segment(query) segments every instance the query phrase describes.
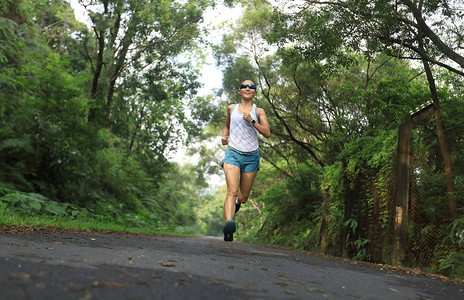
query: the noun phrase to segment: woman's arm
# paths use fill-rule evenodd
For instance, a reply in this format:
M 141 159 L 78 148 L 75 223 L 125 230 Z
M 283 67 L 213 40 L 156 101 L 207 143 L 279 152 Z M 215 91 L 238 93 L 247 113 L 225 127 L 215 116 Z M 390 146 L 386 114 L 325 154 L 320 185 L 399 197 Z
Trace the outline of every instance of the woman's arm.
M 223 145 L 227 145 L 228 143 L 228 139 L 230 127 L 230 119 L 231 111 L 233 110 L 234 106 L 234 104 L 230 105 L 229 104 L 227 111 L 227 115 L 225 125 L 222 132 L 222 136 L 221 141 Z
M 254 126 L 264 137 L 269 138 L 271 134 L 270 129 L 269 123 L 268 122 L 266 113 L 264 109 L 262 108 L 258 108 L 257 110 L 258 118 L 257 122 L 254 123 Z M 259 119 L 259 123 L 258 121 Z

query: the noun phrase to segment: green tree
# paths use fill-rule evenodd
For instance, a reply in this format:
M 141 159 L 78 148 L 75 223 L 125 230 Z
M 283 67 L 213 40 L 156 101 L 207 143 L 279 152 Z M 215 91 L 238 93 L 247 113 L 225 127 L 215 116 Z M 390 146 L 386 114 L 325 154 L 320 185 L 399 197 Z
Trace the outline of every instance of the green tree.
M 198 22 L 207 3 L 192 1 L 184 3 L 145 1 L 81 1 L 94 21 L 92 29 L 76 21 L 68 1 L 1 1 L 0 10 L 0 82 L 0 180 L 1 194 L 14 194 L 14 190 L 39 193 L 54 201 L 74 203 L 87 208 L 103 219 L 118 222 L 133 221 L 140 216 L 156 223 L 159 219 L 171 222 L 162 212 L 161 202 L 165 201 L 158 192 L 165 191 L 163 183 L 170 183 L 168 175 L 171 165 L 166 158 L 167 153 L 174 150 L 182 138 L 182 125 L 191 139 L 198 135 L 198 128 L 206 121 L 187 116 L 185 107 L 193 103 L 197 87 L 197 66 L 188 63 L 196 53 L 200 32 Z M 98 94 L 93 100 L 91 95 L 93 80 L 97 80 Z M 187 197 L 181 196 L 178 207 L 187 206 Z M 103 37 L 103 48 L 99 48 L 99 37 Z M 91 114 L 96 115 L 92 123 L 88 121 Z M 193 214 L 187 220 L 189 224 L 194 220 Z M 172 222 L 182 221 L 177 215 Z
M 446 167 L 447 183 L 449 198 L 450 213 L 455 220 L 459 214 L 456 203 L 452 163 L 442 124 L 440 104 L 434 76 L 430 64 L 437 65 L 462 76 L 463 72 L 452 65 L 454 63 L 464 67 L 464 57 L 458 53 L 462 45 L 461 30 L 463 26 L 461 5 L 459 1 L 421 1 L 415 2 L 407 0 L 397 1 L 372 1 L 368 2 L 356 1 L 306 1 L 297 12 L 287 14 L 283 17 L 276 19 L 275 39 L 282 45 L 289 43 L 296 44 L 303 54 L 310 56 L 330 53 L 333 57 L 340 58 L 339 49 L 351 49 L 365 52 L 368 56 L 373 57 L 380 52 L 385 51 L 394 57 L 422 61 L 428 81 L 431 95 L 434 104 L 437 135 Z M 437 20 L 432 23 L 429 19 Z
M 430 81 L 420 69 L 414 68 L 396 52 L 387 48 L 375 34 L 380 29 L 368 26 L 355 28 L 356 20 L 342 14 L 347 7 L 332 7 L 321 4 L 326 10 L 295 6 L 291 12 L 279 9 L 286 6 L 272 7 L 264 1 L 250 1 L 243 3 L 246 10 L 231 34 L 224 37 L 215 54 L 225 71 L 224 91 L 231 100 L 234 92 L 232 81 L 239 81 L 242 74 L 256 74 L 261 94 L 255 100 L 267 110 L 273 136 L 261 149 L 262 156 L 285 178 L 266 186 L 255 185 L 260 196 L 260 204 L 269 205 L 266 200 L 284 216 L 294 210 L 284 204 L 294 199 L 287 195 L 286 184 L 291 182 L 293 190 L 303 189 L 308 182 L 295 180 L 300 176 L 298 171 L 302 166 L 313 167 L 320 173 L 321 195 L 301 203 L 321 203 L 320 210 L 312 213 L 298 206 L 300 211 L 305 211 L 304 219 L 314 221 L 306 226 L 320 222 L 322 250 L 338 255 L 383 261 L 388 241 L 389 207 L 393 161 L 397 127 L 410 115 L 410 111 L 430 98 Z M 284 230 L 281 226 L 295 220 L 291 217 L 282 223 L 277 215 L 262 222 L 274 233 Z M 444 103 L 454 98 L 444 92 L 447 88 L 443 80 L 437 90 Z M 460 83 L 459 74 L 447 78 Z M 308 233 L 309 240 L 314 239 L 314 234 Z M 385 235 L 375 235 L 379 230 Z M 276 49 L 270 53 L 265 49 Z M 306 232 L 314 232 L 310 227 Z
M 89 111 L 88 121 L 97 121 L 105 123 L 111 120 L 114 107 L 114 98 L 118 89 L 124 87 L 124 78 L 129 77 L 133 74 L 155 74 L 160 77 L 166 68 L 175 69 L 175 58 L 184 51 L 191 50 L 200 34 L 198 24 L 201 20 L 202 13 L 208 4 L 208 1 L 189 1 L 185 3 L 168 1 L 141 1 L 120 0 L 116 1 L 79 1 L 88 11 L 92 24 L 94 42 L 87 38 L 88 42 L 84 46 L 88 49 L 87 57 L 92 69 L 92 76 L 90 97 L 93 101 Z M 102 114 L 97 119 L 97 113 Z M 147 79 L 160 79 L 147 77 Z M 118 81 L 123 81 L 119 85 Z
M 185 115 L 188 103 L 193 101 L 199 85 L 197 81 L 198 66 L 191 63 L 198 55 L 195 50 L 201 34 L 199 24 L 202 19 L 202 13 L 210 3 L 206 1 L 173 2 L 169 1 L 121 1 L 112 2 L 104 1 L 79 1 L 87 10 L 91 19 L 93 32 L 83 32 L 81 39 L 85 57 L 92 72 L 92 79 L 89 83 L 90 104 L 88 114 L 88 120 L 110 129 L 125 141 L 124 150 L 127 156 L 136 155 L 149 175 L 159 179 L 161 169 L 166 163 L 165 155 L 176 148 L 185 129 L 188 137 L 193 138 L 199 132 L 196 120 Z

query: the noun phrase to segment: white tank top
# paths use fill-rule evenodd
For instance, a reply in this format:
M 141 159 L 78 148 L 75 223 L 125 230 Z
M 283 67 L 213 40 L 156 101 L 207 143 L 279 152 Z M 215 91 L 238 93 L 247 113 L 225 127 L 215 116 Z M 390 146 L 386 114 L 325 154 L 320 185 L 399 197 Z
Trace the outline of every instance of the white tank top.
M 238 108 L 240 104 L 236 104 L 234 107 L 230 117 L 229 144 L 229 146 L 237 150 L 244 152 L 250 152 L 259 149 L 258 137 L 257 135 L 258 131 L 252 124 L 247 121 L 243 119 L 243 113 L 238 113 Z M 256 104 L 253 104 L 252 109 L 250 114 L 254 120 L 258 121 L 257 108 Z

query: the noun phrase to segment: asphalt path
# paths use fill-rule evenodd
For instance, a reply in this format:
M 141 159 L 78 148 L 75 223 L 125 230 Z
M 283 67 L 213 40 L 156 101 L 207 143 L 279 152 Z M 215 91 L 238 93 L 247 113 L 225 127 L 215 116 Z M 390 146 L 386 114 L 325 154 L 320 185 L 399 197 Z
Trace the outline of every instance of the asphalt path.
M 35 230 L 25 232 L 8 230 L 0 232 L 0 299 L 197 299 L 363 299 L 464 299 L 464 286 L 460 283 L 420 274 L 409 274 L 405 271 L 394 270 L 380 265 L 372 265 L 325 257 L 288 249 L 237 242 L 226 242 L 216 237 L 184 237 L 111 233 L 74 232 L 55 230 Z

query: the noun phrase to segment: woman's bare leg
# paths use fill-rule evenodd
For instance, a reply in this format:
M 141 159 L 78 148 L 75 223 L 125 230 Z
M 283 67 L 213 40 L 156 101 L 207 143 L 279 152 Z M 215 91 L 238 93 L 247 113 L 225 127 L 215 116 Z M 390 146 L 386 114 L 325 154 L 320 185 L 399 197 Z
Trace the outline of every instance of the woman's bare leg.
M 227 188 L 227 192 L 226 197 L 224 204 L 224 216 L 226 222 L 233 219 L 235 212 L 235 200 L 239 193 L 240 172 L 240 168 L 237 166 L 224 163 L 223 167 L 226 179 Z
M 256 172 L 243 173 L 241 174 L 240 179 L 240 186 L 239 191 L 238 198 L 241 203 L 246 203 L 248 198 L 250 194 L 253 183 L 258 171 L 254 171 Z

